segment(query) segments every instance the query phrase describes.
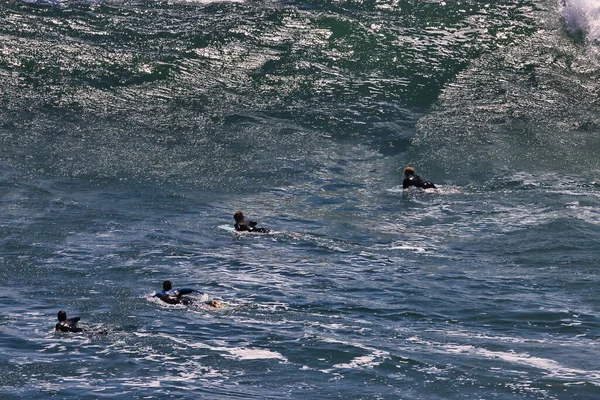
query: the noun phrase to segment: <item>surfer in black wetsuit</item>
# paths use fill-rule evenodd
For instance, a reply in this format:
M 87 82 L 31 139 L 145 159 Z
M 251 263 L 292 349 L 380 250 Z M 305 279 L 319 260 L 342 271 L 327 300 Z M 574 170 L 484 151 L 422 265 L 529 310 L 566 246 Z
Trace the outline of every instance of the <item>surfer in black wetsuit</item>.
M 265 228 L 256 228 L 257 223 L 252 221 L 245 220 L 244 214 L 240 211 L 237 211 L 234 215 L 235 224 L 234 227 L 236 231 L 243 231 L 263 233 L 267 233 L 270 231 Z
M 66 332 L 81 333 L 86 331 L 85 329 L 77 327 L 77 323 L 80 319 L 80 317 L 67 318 L 67 315 L 65 311 L 62 310 L 58 312 L 57 317 L 59 322 L 56 324 L 55 329 L 57 331 Z
M 192 303 L 192 300 L 182 296 L 185 294 L 193 293 L 195 291 L 192 289 L 172 289 L 172 283 L 168 280 L 163 281 L 163 291 L 155 294 L 154 297 L 158 297 L 158 298 L 166 303 L 171 304 L 180 304 L 187 305 Z
M 434 189 L 437 187 L 430 181 L 425 181 L 421 179 L 418 175 L 415 175 L 415 171 L 413 167 L 406 167 L 404 171 L 405 177 L 403 181 L 403 189 L 406 189 L 412 186 L 418 187 L 424 189 L 428 189 L 432 188 Z
M 83 333 L 89 335 L 105 335 L 109 333 L 106 329 L 94 330 L 90 330 L 78 327 L 77 323 L 80 319 L 80 317 L 67 318 L 67 315 L 65 311 L 62 310 L 57 313 L 58 322 L 55 327 L 55 331 L 75 333 Z
M 158 297 L 158 298 L 166 303 L 174 305 L 176 304 L 189 305 L 193 304 L 193 299 L 188 298 L 182 296 L 186 294 L 197 293 L 201 293 L 193 289 L 185 288 L 177 289 L 173 289 L 171 281 L 165 280 L 163 283 L 163 291 L 155 294 L 154 297 Z M 204 303 L 216 308 L 220 307 L 220 303 L 216 300 L 209 300 Z

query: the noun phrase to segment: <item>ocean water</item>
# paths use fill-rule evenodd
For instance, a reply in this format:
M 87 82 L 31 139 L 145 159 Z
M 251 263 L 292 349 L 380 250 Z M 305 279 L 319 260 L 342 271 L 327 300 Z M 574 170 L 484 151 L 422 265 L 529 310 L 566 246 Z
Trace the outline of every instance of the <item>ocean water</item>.
M 294 1 L 92 0 L 4 0 L 0 6 L 0 399 L 434 399 L 600 399 L 600 3 L 596 0 L 338 0 Z M 197 299 L 217 298 L 223 308 L 169 306 L 151 297 L 166 279 L 204 292 Z M 57 311 L 81 317 L 80 327 L 109 331 L 107 335 L 54 333 Z M 435 191 L 402 190 L 402 169 L 409 164 L 439 186 Z M 272 233 L 261 235 L 231 232 L 234 211 L 240 210 Z

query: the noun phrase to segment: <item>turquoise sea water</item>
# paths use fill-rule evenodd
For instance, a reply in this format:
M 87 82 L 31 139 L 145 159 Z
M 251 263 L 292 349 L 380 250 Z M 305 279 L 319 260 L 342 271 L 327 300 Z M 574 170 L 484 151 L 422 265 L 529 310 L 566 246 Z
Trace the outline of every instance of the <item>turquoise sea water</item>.
M 152 399 L 175 398 L 194 399 L 599 399 L 600 391 L 600 4 L 593 0 L 421 1 L 247 1 L 243 2 L 171 1 L 7 1 L 0 4 L 0 355 L 0 398 L 5 399 Z M 223 308 L 168 306 L 151 297 L 168 278 L 178 287 L 193 287 L 225 303 Z M 82 318 L 79 325 L 108 335 L 56 334 L 53 329 L 59 309 Z M 434 191 L 401 190 L 403 168 L 408 164 L 440 187 Z M 238 234 L 230 230 L 237 209 L 273 232 L 266 235 Z

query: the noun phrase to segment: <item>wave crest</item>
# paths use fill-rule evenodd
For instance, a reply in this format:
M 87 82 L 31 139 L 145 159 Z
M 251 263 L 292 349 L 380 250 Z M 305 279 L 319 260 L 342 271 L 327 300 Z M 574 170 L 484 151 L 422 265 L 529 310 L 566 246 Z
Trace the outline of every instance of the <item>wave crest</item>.
M 600 43 L 600 3 L 596 0 L 561 0 L 562 6 L 562 16 L 569 32 L 576 34 L 584 34 L 588 41 Z

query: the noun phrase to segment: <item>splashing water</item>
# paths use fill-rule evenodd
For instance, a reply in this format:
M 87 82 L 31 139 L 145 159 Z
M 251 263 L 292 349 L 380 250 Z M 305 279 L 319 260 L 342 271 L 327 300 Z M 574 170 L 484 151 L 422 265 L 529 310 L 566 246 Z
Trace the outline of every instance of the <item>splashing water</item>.
M 590 42 L 600 42 L 600 3 L 596 0 L 562 0 L 562 14 L 568 30 L 572 33 L 583 33 Z

